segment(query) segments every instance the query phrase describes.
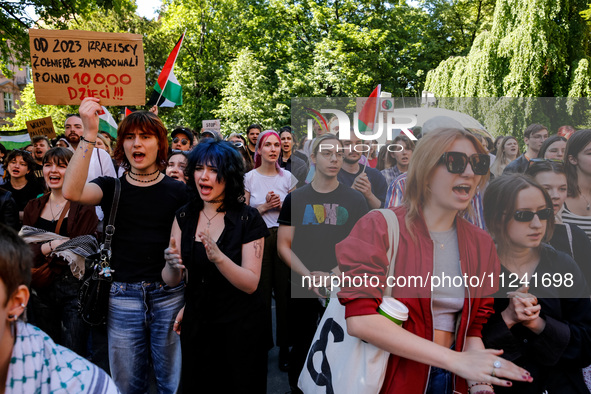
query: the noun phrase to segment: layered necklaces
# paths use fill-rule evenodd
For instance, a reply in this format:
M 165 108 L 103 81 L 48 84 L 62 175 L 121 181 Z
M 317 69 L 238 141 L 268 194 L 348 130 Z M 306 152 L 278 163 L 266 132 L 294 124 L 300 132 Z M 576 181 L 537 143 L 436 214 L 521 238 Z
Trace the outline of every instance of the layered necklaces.
M 134 172 L 130 170 L 126 173 L 131 179 L 137 182 L 146 183 L 148 183 L 156 181 L 160 176 L 160 172 L 158 169 L 153 172 L 148 174 L 146 174 L 134 173 Z M 141 176 L 146 177 L 154 175 L 156 175 L 156 177 L 152 179 L 146 180 L 139 179 L 134 177 L 133 175 L 141 177 Z
M 66 200 L 65 200 L 60 204 L 56 204 L 56 209 L 60 208 L 61 205 L 61 209 L 55 215 L 52 206 L 53 205 L 50 197 L 49 202 L 50 212 L 52 216 L 52 223 L 54 223 L 58 220 L 57 219 L 65 207 L 66 203 Z

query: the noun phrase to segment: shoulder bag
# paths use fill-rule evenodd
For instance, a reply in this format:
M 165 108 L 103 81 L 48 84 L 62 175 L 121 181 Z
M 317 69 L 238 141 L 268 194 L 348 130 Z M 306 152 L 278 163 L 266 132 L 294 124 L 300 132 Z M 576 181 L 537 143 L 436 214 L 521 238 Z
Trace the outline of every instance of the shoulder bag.
M 317 329 L 303 369 L 299 377 L 298 386 L 304 393 L 325 394 L 355 393 L 360 394 L 377 394 L 380 390 L 384 380 L 388 361 L 390 353 L 348 334 L 345 316 L 345 306 L 341 304 L 335 296 L 330 301 Z M 389 263 L 388 276 L 394 275 L 395 259 L 398 249 L 399 237 L 399 227 L 398 220 L 394 212 L 388 209 L 379 209 L 387 221 L 390 243 L 387 255 Z M 384 296 L 391 296 L 392 289 L 387 287 Z
M 82 284 L 78 293 L 78 310 L 83 320 L 91 326 L 99 325 L 106 321 L 108 310 L 109 297 L 112 280 L 111 273 L 114 271 L 110 268 L 111 250 L 111 245 L 112 239 L 115 229 L 114 222 L 117 210 L 121 188 L 120 180 L 115 177 L 115 190 L 108 223 L 105 229 L 105 240 L 100 251 L 87 257 L 85 261 L 85 273 Z

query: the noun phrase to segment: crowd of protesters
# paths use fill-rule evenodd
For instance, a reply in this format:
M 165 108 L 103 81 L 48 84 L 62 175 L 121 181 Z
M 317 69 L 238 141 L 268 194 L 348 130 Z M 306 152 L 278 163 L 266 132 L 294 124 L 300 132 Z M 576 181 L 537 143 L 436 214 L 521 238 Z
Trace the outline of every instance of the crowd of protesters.
M 279 348 L 278 367 L 287 374 L 291 392 L 299 394 L 298 381 L 301 371 L 314 365 L 308 354 L 318 323 L 329 301 L 345 304 L 348 333 L 391 353 L 381 393 L 590 393 L 586 367 L 591 363 L 591 131 L 563 127 L 554 134 L 544 125 L 532 124 L 524 130 L 524 152 L 520 155 L 519 142 L 513 136 L 498 136 L 495 141 L 445 116 L 425 121 L 416 141 L 402 134 L 375 151 L 361 152 L 365 141 L 354 133 L 346 140 L 315 125 L 315 139 L 298 142 L 289 125 L 276 131 L 255 124 L 224 139 L 218 131 L 177 127 L 169 133 L 154 109 L 130 113 L 119 125 L 116 138 L 99 131 L 99 99 L 85 98 L 78 113 L 67 117 L 64 136 L 51 141 L 44 137 L 33 138 L 30 151 L 0 149 L 3 176 L 0 187 L 0 317 L 5 321 L 0 332 L 0 381 L 6 381 L 6 392 L 53 389 L 54 385 L 71 385 L 68 392 L 118 392 L 126 393 L 175 392 L 267 393 L 267 353 L 274 345 Z M 386 220 L 375 208 L 392 208 L 401 226 L 395 276 L 431 275 L 476 276 L 486 272 L 504 280 L 476 290 L 470 284 L 438 289 L 394 289 L 392 295 L 409 308 L 408 320 L 399 326 L 377 312 L 385 294 L 380 286 L 362 289 L 343 286 L 336 299 L 325 284 L 334 276 L 373 276 L 386 283 L 389 241 Z M 121 186 L 112 245 L 112 281 L 106 326 L 90 328 L 77 314 L 77 299 L 85 258 L 98 250 L 113 201 L 118 177 Z M 9 362 L 37 348 L 49 349 L 45 363 Z M 531 282 L 512 285 L 507 279 L 548 275 L 554 278 L 550 285 Z M 65 382 L 52 379 L 55 368 L 80 379 Z M 276 336 L 272 333 L 272 300 L 275 304 Z M 304 286 L 303 278 L 313 278 L 313 285 Z M 566 294 L 562 280 L 570 280 Z

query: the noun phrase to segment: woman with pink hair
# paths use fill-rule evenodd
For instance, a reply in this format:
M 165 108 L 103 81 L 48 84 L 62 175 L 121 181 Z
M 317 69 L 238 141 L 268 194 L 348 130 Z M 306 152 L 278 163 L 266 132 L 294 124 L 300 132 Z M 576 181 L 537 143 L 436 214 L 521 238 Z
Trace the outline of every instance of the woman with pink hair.
M 255 148 L 254 169 L 245 175 L 245 203 L 259 210 L 271 234 L 265 240 L 261 276 L 259 287 L 264 298 L 268 321 L 267 328 L 269 340 L 269 348 L 273 346 L 271 318 L 271 296 L 273 291 L 275 297 L 277 326 L 277 344 L 280 348 L 279 361 L 280 370 L 288 370 L 287 360 L 289 344 L 287 337 L 287 304 L 289 297 L 289 268 L 280 260 L 277 250 L 277 230 L 279 225 L 277 221 L 284 199 L 295 188 L 297 181 L 289 171 L 280 168 L 278 161 L 281 150 L 281 141 L 277 132 L 273 130 L 267 130 L 259 135 Z

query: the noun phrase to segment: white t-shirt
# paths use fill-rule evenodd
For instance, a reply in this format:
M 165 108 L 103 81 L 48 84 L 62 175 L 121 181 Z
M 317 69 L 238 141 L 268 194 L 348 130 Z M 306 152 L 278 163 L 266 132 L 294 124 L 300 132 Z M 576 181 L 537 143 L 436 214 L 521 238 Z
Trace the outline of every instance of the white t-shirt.
M 112 160 L 110 156 L 105 150 L 98 148 L 94 148 L 92 151 L 91 159 L 90 161 L 86 183 L 88 183 L 93 180 L 101 176 L 117 177 L 114 166 Z M 104 214 L 100 206 L 95 206 L 96 213 L 99 220 L 103 220 Z
M 249 205 L 255 208 L 266 202 L 266 197 L 268 192 L 272 191 L 279 196 L 282 203 L 289 192 L 294 188 L 297 183 L 297 179 L 288 171 L 284 169 L 279 173 L 273 176 L 267 176 L 260 174 L 255 168 L 245 175 L 245 189 L 250 195 Z M 262 216 L 268 228 L 279 227 L 277 221 L 280 211 L 280 207 L 266 211 Z

